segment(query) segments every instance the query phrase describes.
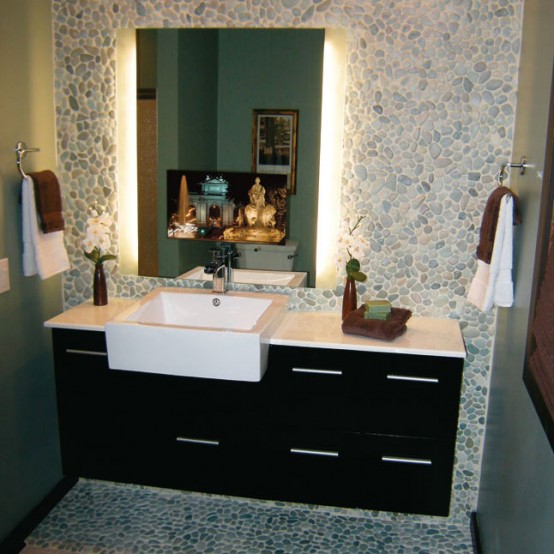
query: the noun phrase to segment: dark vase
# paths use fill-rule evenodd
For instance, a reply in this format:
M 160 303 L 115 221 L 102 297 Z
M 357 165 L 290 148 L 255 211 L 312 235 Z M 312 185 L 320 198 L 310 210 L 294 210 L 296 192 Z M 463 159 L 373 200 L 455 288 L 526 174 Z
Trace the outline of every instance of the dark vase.
M 108 299 L 106 279 L 104 269 L 102 264 L 96 264 L 95 267 L 93 285 L 93 301 L 94 305 L 99 306 L 103 306 L 108 304 Z
M 344 320 L 349 313 L 357 308 L 357 297 L 356 284 L 355 280 L 351 278 L 347 278 L 345 287 L 344 291 L 342 309 L 342 320 Z

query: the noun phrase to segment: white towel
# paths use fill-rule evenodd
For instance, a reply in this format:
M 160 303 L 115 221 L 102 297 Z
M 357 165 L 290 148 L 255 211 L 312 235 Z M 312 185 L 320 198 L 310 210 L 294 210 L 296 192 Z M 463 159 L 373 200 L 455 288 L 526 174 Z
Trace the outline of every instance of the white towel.
M 71 268 L 65 247 L 63 231 L 44 234 L 39 227 L 35 201 L 34 184 L 31 177 L 27 176 L 22 180 L 22 210 L 23 232 L 23 276 L 32 276 L 38 273 L 42 280 Z
M 489 311 L 493 306 L 506 307 L 512 306 L 513 302 L 512 264 L 513 250 L 513 197 L 507 193 L 501 200 L 499 215 L 495 234 L 494 245 L 490 265 L 478 259 L 476 274 L 471 284 L 468 295 L 468 300 L 483 311 Z

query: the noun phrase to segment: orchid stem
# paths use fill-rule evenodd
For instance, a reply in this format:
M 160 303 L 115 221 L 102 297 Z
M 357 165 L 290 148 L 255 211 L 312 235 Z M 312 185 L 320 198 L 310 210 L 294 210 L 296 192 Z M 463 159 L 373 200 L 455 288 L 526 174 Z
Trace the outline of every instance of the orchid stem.
M 354 234 L 353 233 L 358 227 L 361 222 L 365 217 L 366 216 L 359 216 L 357 221 L 353 228 L 351 229 L 350 230 L 350 235 Z

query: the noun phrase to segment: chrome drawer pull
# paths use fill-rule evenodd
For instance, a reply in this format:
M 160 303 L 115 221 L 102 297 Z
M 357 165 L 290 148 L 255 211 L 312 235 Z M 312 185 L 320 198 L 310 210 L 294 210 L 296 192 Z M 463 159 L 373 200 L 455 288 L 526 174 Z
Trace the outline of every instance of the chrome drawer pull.
M 318 374 L 335 375 L 342 375 L 343 372 L 340 370 L 332 370 L 316 369 L 298 368 L 294 367 L 293 366 L 292 371 L 296 373 Z
M 181 437 L 179 436 L 175 438 L 177 442 L 195 444 L 197 444 L 215 446 L 219 446 L 220 442 L 217 440 L 200 439 L 185 437 Z
M 326 451 L 306 449 L 292 448 L 291 447 L 290 452 L 294 454 L 305 454 L 318 456 L 337 457 L 339 456 L 339 452 L 331 451 Z
M 403 463 L 421 465 L 432 465 L 432 460 L 424 459 L 410 458 L 406 458 L 390 456 L 382 456 L 382 461 L 384 462 Z
M 107 356 L 107 352 L 96 351 L 92 351 L 76 349 L 66 349 L 66 353 L 71 354 L 87 355 L 100 356 Z
M 406 381 L 414 382 L 435 383 L 439 383 L 439 378 L 433 378 L 417 377 L 401 375 L 391 374 L 387 374 L 387 379 L 393 380 Z

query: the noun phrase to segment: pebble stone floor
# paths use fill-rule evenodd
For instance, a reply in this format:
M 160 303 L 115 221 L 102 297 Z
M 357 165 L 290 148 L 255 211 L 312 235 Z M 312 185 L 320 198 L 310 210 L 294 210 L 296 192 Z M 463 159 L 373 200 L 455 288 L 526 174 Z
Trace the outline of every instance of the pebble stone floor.
M 250 500 L 81 479 L 26 540 L 28 552 L 69 553 L 189 553 L 240 554 L 339 553 L 444 554 L 473 552 L 470 530 L 446 523 L 429 524 L 410 521 L 393 521 L 367 516 L 350 515 L 302 505 Z

